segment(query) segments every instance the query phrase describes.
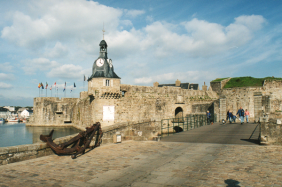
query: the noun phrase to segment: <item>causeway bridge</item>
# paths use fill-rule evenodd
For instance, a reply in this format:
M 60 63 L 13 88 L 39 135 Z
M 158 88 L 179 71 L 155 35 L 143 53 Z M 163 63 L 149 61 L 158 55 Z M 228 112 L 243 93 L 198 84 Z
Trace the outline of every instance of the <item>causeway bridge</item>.
M 259 135 L 259 128 L 258 123 L 245 123 L 241 125 L 239 122 L 235 123 L 230 123 L 228 122 L 224 124 L 220 123 L 215 123 L 212 125 L 207 125 L 191 130 L 178 133 L 164 137 L 160 140 L 163 142 L 178 142 L 201 143 L 208 143 L 225 144 L 229 144 L 252 145 L 258 145 L 259 143 L 258 139 Z

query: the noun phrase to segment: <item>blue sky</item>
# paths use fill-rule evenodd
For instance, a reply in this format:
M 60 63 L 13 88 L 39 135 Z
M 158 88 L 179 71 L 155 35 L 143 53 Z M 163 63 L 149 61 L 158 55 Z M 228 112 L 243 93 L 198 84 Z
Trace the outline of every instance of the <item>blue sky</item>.
M 108 57 L 111 58 L 117 75 L 121 77 L 122 84 L 141 85 L 153 86 L 153 82 L 166 83 L 174 83 L 177 78 L 182 82 L 197 83 L 201 85 L 205 82 L 208 86 L 211 80 L 221 77 L 236 77 L 243 76 L 264 77 L 269 76 L 282 77 L 281 53 L 282 45 L 282 3 L 278 0 L 263 1 L 259 0 L 246 0 L 242 1 L 220 0 L 216 1 L 204 0 L 185 0 L 181 1 L 151 0 L 134 1 L 130 0 L 110 0 L 96 1 L 74 0 L 48 0 L 44 1 L 32 0 L 7 0 L 0 2 L 0 106 L 7 105 L 17 105 L 22 106 L 33 105 L 33 98 L 39 96 L 38 83 L 49 84 L 49 88 L 56 82 L 58 86 L 59 97 L 64 97 L 63 87 L 66 81 L 67 86 L 66 97 L 78 97 L 80 91 L 87 90 L 87 83 L 83 86 L 83 75 L 90 76 L 93 62 L 99 56 L 99 43 L 102 39 L 103 22 L 105 29 L 105 39 L 108 45 Z M 69 93 L 75 81 L 77 88 L 71 93 Z M 41 96 L 46 96 L 46 90 L 41 90 Z M 51 96 L 51 89 L 47 89 L 47 96 Z M 56 96 L 53 89 L 52 96 Z

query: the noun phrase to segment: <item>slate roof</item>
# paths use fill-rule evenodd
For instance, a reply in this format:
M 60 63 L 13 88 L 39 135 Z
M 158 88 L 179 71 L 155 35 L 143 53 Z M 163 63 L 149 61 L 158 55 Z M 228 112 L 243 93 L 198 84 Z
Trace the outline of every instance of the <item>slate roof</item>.
M 198 90 L 198 86 L 199 88 L 198 84 L 183 83 L 180 83 L 180 87 L 183 89 L 191 89 L 192 85 L 193 86 L 193 90 Z M 176 86 L 175 84 L 174 84 L 159 84 L 158 87 L 169 86 L 177 87 Z
M 0 111 L 2 112 L 6 112 L 10 110 L 7 109 L 2 107 L 0 107 Z

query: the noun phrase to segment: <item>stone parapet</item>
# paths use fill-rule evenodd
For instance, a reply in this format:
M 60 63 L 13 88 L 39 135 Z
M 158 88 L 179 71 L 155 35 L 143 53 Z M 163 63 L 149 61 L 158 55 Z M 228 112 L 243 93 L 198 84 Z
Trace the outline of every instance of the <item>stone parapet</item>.
M 143 122 L 129 122 L 114 124 L 114 125 L 102 128 L 103 133 L 102 144 L 103 145 L 110 143 L 113 143 L 113 135 L 117 134 L 121 134 L 122 141 L 131 140 L 140 141 L 157 140 L 160 132 L 161 125 L 161 121 L 154 121 L 149 119 L 147 120 L 143 120 Z M 40 157 L 49 155 L 54 154 L 52 150 L 48 147 L 46 143 L 42 142 L 43 143 L 37 143 L 33 144 L 23 145 L 8 147 L 4 147 L 0 148 L 0 165 L 3 165 L 21 161 Z M 54 142 L 58 144 L 63 143 L 68 141 L 72 138 L 78 134 L 76 134 L 64 137 L 55 139 Z M 83 131 L 86 129 L 82 127 L 78 127 Z M 94 145 L 94 139 L 90 144 Z M 78 126 L 73 126 L 76 127 Z
M 3 165 L 12 163 L 31 159 L 49 155 L 54 154 L 50 147 L 48 147 L 46 143 L 42 142 L 43 143 L 39 143 L 23 145 L 7 147 L 0 147 L 0 165 Z M 60 138 L 55 139 L 54 142 L 58 144 L 63 143 L 68 141 L 72 138 L 78 134 L 74 134 L 76 135 L 72 135 Z
M 282 126 L 281 119 L 274 119 L 272 118 L 268 119 L 268 117 L 261 117 L 260 120 L 260 144 L 265 145 L 282 145 Z

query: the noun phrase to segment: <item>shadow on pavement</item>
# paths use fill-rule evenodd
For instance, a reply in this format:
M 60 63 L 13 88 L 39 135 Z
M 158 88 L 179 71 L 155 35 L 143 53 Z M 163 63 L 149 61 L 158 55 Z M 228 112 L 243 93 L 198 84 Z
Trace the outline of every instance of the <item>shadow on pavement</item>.
M 239 181 L 231 179 L 228 179 L 224 181 L 227 185 L 226 187 L 240 187 L 239 183 L 241 183 Z
M 258 139 L 257 140 L 255 139 L 240 139 L 240 140 L 252 143 L 259 145 L 260 143 Z

